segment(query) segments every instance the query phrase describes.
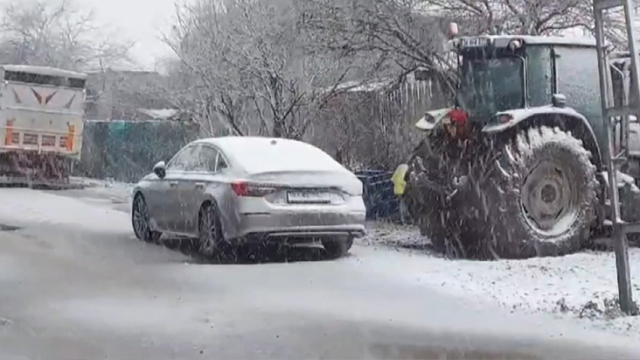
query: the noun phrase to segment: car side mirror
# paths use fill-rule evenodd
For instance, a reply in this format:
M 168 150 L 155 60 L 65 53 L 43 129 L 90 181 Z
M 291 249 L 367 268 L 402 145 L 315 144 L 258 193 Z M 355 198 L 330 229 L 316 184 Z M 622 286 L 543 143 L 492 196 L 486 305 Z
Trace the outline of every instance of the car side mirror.
M 166 165 L 164 161 L 159 161 L 153 168 L 153 172 L 161 179 L 163 179 L 166 175 Z
M 562 94 L 553 94 L 552 99 L 552 106 L 560 108 L 564 108 L 566 105 L 566 96 Z

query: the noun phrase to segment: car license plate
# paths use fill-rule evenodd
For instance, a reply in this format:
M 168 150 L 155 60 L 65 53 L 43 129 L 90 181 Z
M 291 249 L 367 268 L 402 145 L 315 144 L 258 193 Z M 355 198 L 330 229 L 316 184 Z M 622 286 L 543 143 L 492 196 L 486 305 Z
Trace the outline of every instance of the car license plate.
M 475 37 L 470 37 L 466 38 L 462 38 L 461 41 L 461 46 L 464 47 L 482 47 L 487 46 L 489 42 L 489 38 Z
M 289 191 L 287 194 L 287 201 L 290 203 L 331 203 L 331 198 L 330 193 L 325 192 L 309 191 Z

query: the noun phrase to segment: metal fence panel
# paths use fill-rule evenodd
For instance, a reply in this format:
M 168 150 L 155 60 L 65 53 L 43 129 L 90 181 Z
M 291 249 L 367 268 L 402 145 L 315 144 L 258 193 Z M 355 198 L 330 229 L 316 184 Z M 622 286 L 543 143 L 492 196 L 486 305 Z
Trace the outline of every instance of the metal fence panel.
M 152 166 L 160 160 L 168 161 L 180 148 L 199 137 L 200 130 L 197 124 L 185 122 L 167 121 L 89 121 L 85 123 L 82 160 L 78 163 L 76 174 L 94 178 L 111 178 L 117 181 L 135 182 L 151 171 Z

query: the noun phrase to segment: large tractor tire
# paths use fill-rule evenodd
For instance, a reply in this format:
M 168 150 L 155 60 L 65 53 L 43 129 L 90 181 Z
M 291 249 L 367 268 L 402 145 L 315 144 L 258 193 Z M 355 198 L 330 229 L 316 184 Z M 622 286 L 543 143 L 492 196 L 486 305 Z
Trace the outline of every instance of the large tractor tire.
M 591 154 L 583 147 L 582 142 L 568 133 L 557 128 L 534 127 L 522 131 L 500 145 L 500 158 L 493 163 L 494 168 L 486 182 L 480 187 L 485 204 L 489 204 L 488 211 L 490 226 L 488 245 L 496 256 L 503 258 L 525 258 L 539 256 L 559 256 L 576 252 L 587 244 L 596 214 L 598 184 L 596 178 L 596 168 L 591 161 Z
M 447 159 L 450 154 L 439 142 L 435 144 L 423 142 L 415 150 L 409 163 L 409 170 L 406 189 L 403 199 L 412 218 L 420 230 L 421 234 L 429 239 L 435 251 L 443 253 L 451 257 L 471 257 L 476 248 L 476 237 L 471 238 L 465 235 L 470 224 L 476 224 L 475 219 L 468 218 L 470 207 L 465 208 L 468 203 L 462 204 L 458 201 L 453 201 L 444 194 L 425 185 L 425 180 L 440 183 L 450 183 L 450 173 L 444 169 L 450 165 Z
M 420 230 L 421 235 L 427 237 L 436 251 L 441 252 L 446 252 L 447 239 L 449 238 L 450 234 L 446 216 L 449 210 L 438 194 L 428 189 L 420 188 L 415 181 L 409 181 L 403 200 L 411 217 Z

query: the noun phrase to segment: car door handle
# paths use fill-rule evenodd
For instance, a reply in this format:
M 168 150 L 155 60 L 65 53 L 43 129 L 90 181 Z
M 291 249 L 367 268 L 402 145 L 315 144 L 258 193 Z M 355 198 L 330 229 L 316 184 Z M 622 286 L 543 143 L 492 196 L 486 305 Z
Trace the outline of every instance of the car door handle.
M 195 183 L 195 187 L 196 189 L 200 189 L 201 190 L 205 188 L 205 184 L 203 183 Z
M 171 182 L 169 183 L 170 187 L 176 187 L 178 186 L 178 182 Z

